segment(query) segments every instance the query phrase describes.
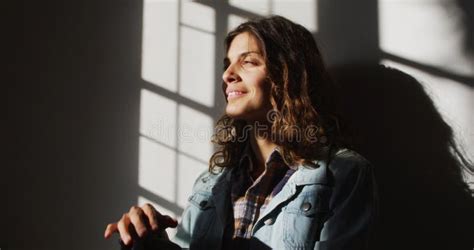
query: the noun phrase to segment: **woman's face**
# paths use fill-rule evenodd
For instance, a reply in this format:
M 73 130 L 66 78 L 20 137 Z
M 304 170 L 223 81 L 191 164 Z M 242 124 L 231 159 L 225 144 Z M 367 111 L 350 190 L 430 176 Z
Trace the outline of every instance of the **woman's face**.
M 265 80 L 267 73 L 264 57 L 256 38 L 247 31 L 236 36 L 232 41 L 228 50 L 227 55 L 224 61 L 226 68 L 223 74 L 224 88 L 227 101 L 226 114 L 237 119 L 243 119 L 247 121 L 263 121 L 266 117 L 267 112 L 272 108 L 270 97 L 271 84 Z

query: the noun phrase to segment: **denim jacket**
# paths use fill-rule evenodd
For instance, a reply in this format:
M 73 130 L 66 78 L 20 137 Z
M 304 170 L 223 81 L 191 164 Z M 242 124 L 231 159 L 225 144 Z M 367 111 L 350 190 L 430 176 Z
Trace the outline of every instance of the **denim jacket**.
M 283 188 L 270 202 L 253 227 L 253 235 L 250 241 L 250 249 L 316 249 L 320 250 L 357 249 L 367 249 L 369 240 L 372 234 L 377 207 L 376 188 L 372 168 L 369 162 L 355 152 L 347 149 L 340 149 L 329 161 L 325 160 L 315 161 L 316 167 L 298 166 L 298 170 L 293 174 Z M 176 235 L 172 241 L 184 248 L 199 249 L 223 249 L 226 243 L 226 227 L 233 226 L 232 215 L 232 206 L 230 200 L 230 177 L 233 170 L 224 170 L 218 174 L 214 174 L 207 171 L 199 176 L 195 183 Z

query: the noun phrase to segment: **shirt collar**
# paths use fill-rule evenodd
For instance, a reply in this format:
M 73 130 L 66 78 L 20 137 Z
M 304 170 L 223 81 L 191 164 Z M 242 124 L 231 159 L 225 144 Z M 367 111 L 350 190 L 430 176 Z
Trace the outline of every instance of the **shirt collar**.
M 253 170 L 252 152 L 249 141 L 247 142 L 243 150 L 242 156 L 239 162 L 238 166 L 239 170 L 245 163 L 248 163 L 248 170 L 249 172 Z
M 247 142 L 243 150 L 242 156 L 239 162 L 238 168 L 239 167 L 240 168 L 247 160 L 248 164 L 248 171 L 252 171 L 254 166 L 253 167 L 253 163 L 252 159 L 253 155 L 252 149 L 250 145 L 250 142 Z M 266 167 L 272 162 L 280 162 L 282 163 L 289 168 L 293 168 L 294 167 L 288 166 L 287 166 L 283 159 L 283 158 L 280 147 L 276 146 L 272 151 L 269 156 L 266 160 L 265 163 L 265 167 Z M 294 168 L 295 169 L 298 167 L 296 166 Z

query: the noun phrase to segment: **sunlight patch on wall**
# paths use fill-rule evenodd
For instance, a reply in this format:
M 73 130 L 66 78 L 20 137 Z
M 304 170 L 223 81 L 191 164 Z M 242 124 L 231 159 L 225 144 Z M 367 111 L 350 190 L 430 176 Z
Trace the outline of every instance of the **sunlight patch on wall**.
M 248 20 L 248 19 L 237 15 L 231 14 L 228 17 L 228 23 L 227 32 L 229 32 L 235 28 L 242 23 Z
M 190 1 L 183 1 L 181 9 L 181 23 L 212 33 L 216 32 L 215 31 L 215 10 L 211 7 Z
M 233 6 L 250 12 L 257 15 L 266 16 L 270 14 L 276 15 L 280 15 L 292 21 L 302 25 L 313 33 L 317 32 L 318 27 L 317 20 L 317 0 L 274 0 L 260 1 L 238 0 L 231 0 L 229 3 Z M 241 23 L 247 20 L 246 18 L 232 14 L 228 15 L 228 31 L 229 31 L 236 27 Z
M 186 156 L 182 154 L 179 155 L 178 179 L 178 183 L 177 204 L 181 207 L 185 207 L 188 203 L 188 198 L 191 193 L 193 185 L 195 182 L 197 177 L 208 168 L 207 160 L 206 162 L 198 161 L 192 158 Z
M 176 178 L 175 174 L 176 158 L 176 152 L 170 148 L 155 142 L 147 138 L 140 137 L 139 142 L 139 163 L 138 174 L 139 186 L 171 202 L 175 202 L 175 185 L 174 185 Z
M 317 0 L 273 0 L 273 14 L 281 15 L 293 21 L 302 25 L 310 31 L 314 33 L 317 31 L 318 27 L 316 15 L 317 11 Z
M 215 86 L 214 75 L 215 39 L 214 34 L 206 33 L 186 27 L 182 27 L 181 31 L 180 48 L 181 46 L 180 57 L 180 69 L 179 73 L 180 77 L 179 93 L 183 96 L 207 106 L 212 107 L 214 104 L 214 90 Z
M 212 153 L 213 147 L 210 142 L 214 122 L 209 113 L 202 113 L 206 105 L 210 110 L 214 107 L 215 75 L 215 45 L 216 13 L 215 8 L 187 0 L 180 1 L 166 0 L 144 0 L 142 50 L 142 76 L 144 83 L 141 94 L 139 134 L 138 184 L 142 189 L 138 202 L 142 204 L 146 202 L 153 203 L 159 212 L 170 213 L 169 209 L 185 206 L 193 184 L 198 174 L 207 168 L 207 161 Z M 155 195 L 157 200 L 153 202 L 147 191 Z M 169 202 L 165 204 L 155 204 L 159 200 Z
M 271 0 L 229 0 L 229 4 L 234 7 L 254 13 L 260 15 L 267 15 L 271 13 Z
M 176 147 L 176 116 L 177 104 L 173 101 L 147 90 L 143 89 L 141 92 L 140 117 L 140 133 L 171 147 Z
M 474 67 L 472 62 L 463 51 L 463 41 L 464 31 L 459 28 L 459 15 L 446 8 L 445 0 L 418 1 L 394 0 L 379 0 L 379 22 L 380 46 L 383 51 L 414 61 L 424 64 L 434 66 L 458 74 L 474 76 Z
M 213 119 L 207 115 L 183 105 L 179 105 L 179 118 L 178 134 L 179 146 L 178 148 L 180 152 L 187 152 L 191 156 L 206 163 L 213 152 L 213 146 L 210 140 L 213 130 Z
M 144 0 L 143 21 L 142 58 L 142 78 L 147 81 L 173 92 L 177 92 L 177 70 L 178 32 L 178 1 L 148 0 Z

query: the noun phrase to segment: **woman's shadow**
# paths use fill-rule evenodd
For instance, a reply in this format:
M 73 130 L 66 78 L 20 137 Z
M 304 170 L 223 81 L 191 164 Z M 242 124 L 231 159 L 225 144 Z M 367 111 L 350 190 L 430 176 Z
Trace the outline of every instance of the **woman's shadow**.
M 350 136 L 353 147 L 371 161 L 374 165 L 380 200 L 380 211 L 375 243 L 372 249 L 467 249 L 472 250 L 474 246 L 474 201 L 472 193 L 462 177 L 462 169 L 466 168 L 472 170 L 473 166 L 460 153 L 454 142 L 452 129 L 443 119 L 419 82 L 409 75 L 397 70 L 378 65 L 344 66 L 333 70 L 333 76 L 339 85 L 342 103 L 341 109 L 343 121 L 348 125 L 344 129 Z

